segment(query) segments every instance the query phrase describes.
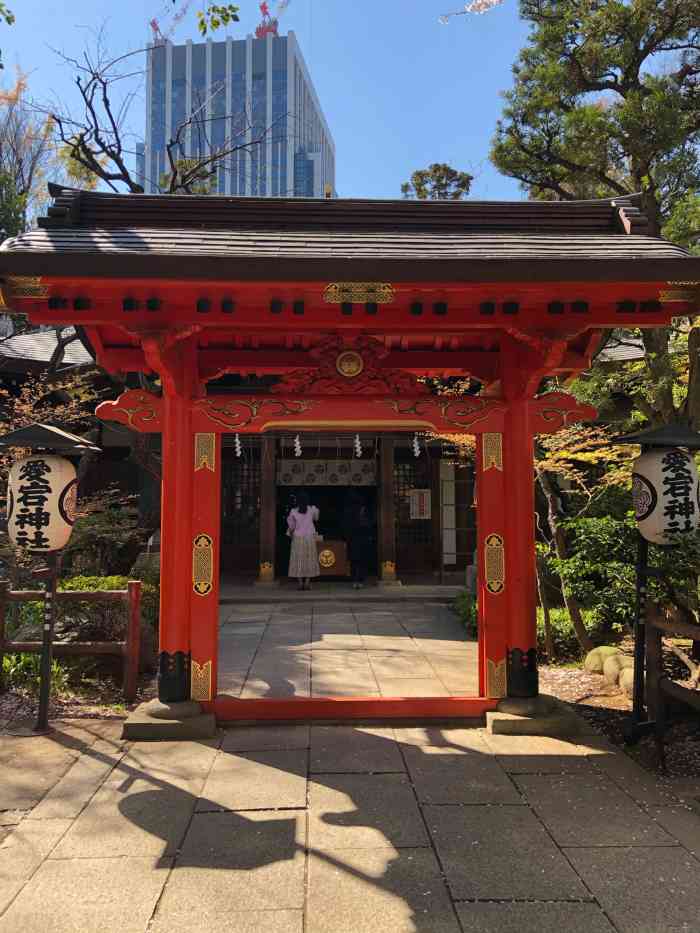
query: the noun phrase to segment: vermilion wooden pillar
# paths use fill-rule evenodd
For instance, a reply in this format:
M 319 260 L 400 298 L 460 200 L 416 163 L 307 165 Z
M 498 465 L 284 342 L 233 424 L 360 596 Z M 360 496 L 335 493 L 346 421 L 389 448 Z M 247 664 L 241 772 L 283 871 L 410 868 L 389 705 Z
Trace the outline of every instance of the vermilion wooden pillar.
M 221 518 L 221 435 L 212 433 L 195 433 L 190 445 L 193 476 L 193 493 L 190 548 L 192 557 L 190 594 L 191 698 L 201 702 L 211 701 L 216 696 L 218 645 Z
M 190 599 L 192 588 L 192 548 L 191 525 L 193 476 L 190 400 L 180 394 L 165 391 L 163 402 L 161 535 L 160 645 L 159 664 L 159 699 L 164 702 L 179 702 L 189 699 L 190 667 Z
M 512 584 L 506 575 L 505 555 L 506 515 L 507 507 L 503 458 L 503 435 L 499 433 L 487 433 L 476 437 L 477 569 L 477 592 L 479 627 L 479 691 L 481 696 L 502 697 L 506 695 L 506 659 L 508 639 L 508 587 Z

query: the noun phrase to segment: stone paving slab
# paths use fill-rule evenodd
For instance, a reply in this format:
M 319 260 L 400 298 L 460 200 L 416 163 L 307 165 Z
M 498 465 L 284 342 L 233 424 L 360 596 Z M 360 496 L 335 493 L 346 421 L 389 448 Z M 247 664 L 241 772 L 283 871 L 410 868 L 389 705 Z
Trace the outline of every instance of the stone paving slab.
M 0 745 L 0 811 L 13 810 L 28 810 L 37 804 L 45 794 L 65 773 L 79 756 L 82 747 L 67 747 L 51 736 L 12 737 L 6 736 Z
M 311 773 L 357 772 L 361 773 L 374 772 L 405 772 L 404 762 L 395 740 L 393 730 L 389 728 L 370 727 L 356 728 L 349 726 L 311 726 L 311 744 L 310 769 Z
M 196 926 L 204 930 L 210 919 L 214 920 L 233 911 L 301 910 L 304 905 L 305 847 L 305 815 L 295 811 L 278 810 L 273 812 L 223 813 L 203 813 L 195 815 L 158 908 L 158 920 L 164 924 L 171 919 L 179 922 L 188 917 L 192 928 L 193 911 L 196 911 Z
M 145 778 L 153 787 L 180 788 L 195 794 L 199 793 L 212 766 L 218 750 L 219 738 L 199 740 L 195 742 L 171 741 L 145 742 L 134 743 L 110 776 L 110 782 L 127 787 L 132 779 Z
M 433 852 L 425 849 L 408 849 L 396 850 L 386 849 L 338 851 L 328 854 L 311 853 L 309 860 L 309 883 L 307 933 L 423 933 L 461 933 Z
M 469 806 L 465 807 L 425 806 L 423 812 L 454 898 L 459 900 L 476 899 L 526 899 L 545 900 L 584 899 L 589 895 L 566 858 L 556 846 L 536 816 L 526 806 Z
M 595 776 L 590 762 L 578 742 L 543 736 L 502 735 L 485 733 L 486 744 L 497 757 L 499 764 L 510 774 L 577 772 L 583 771 Z
M 52 859 L 64 859 L 148 856 L 156 858 L 173 855 L 179 847 L 191 818 L 197 798 L 186 789 L 175 787 L 155 787 L 148 779 L 138 778 L 123 786 L 110 782 L 101 787 L 51 854 Z M 44 821 L 36 821 L 37 825 L 42 825 Z
M 382 696 L 389 697 L 426 697 L 449 696 L 450 692 L 437 677 L 411 678 L 377 677 L 377 682 Z
M 570 849 L 566 853 L 574 867 L 613 922 L 619 933 L 692 933 L 699 928 L 700 906 L 700 863 L 682 848 L 628 848 Z
M 575 903 L 531 902 L 527 903 L 478 903 L 458 904 L 457 911 L 464 930 L 470 933 L 615 933 L 615 929 L 597 904 L 591 903 Z
M 0 933 L 130 933 L 144 933 L 166 880 L 170 861 L 156 862 L 148 858 L 78 858 L 64 861 L 48 861 L 43 863 L 32 880 L 23 890 L 0 920 Z
M 69 830 L 71 823 L 67 820 L 48 820 L 39 822 L 25 821 L 4 838 L 0 846 L 0 915 L 48 855 L 65 832 Z
M 229 909 L 225 914 L 208 917 L 206 923 L 206 933 L 303 933 L 303 910 L 276 910 L 233 912 Z M 191 914 L 181 917 L 169 916 L 162 920 L 157 918 L 153 920 L 148 928 L 148 933 L 193 933 L 193 922 Z
M 700 859 L 700 813 L 686 806 L 653 808 L 649 811 L 654 820 L 659 824 L 689 851 Z
M 429 845 L 429 841 L 416 799 L 407 776 L 399 774 L 344 774 L 324 777 L 310 783 L 309 810 L 309 847 L 316 850 L 349 849 L 366 849 L 390 846 L 397 848 Z
M 422 803 L 439 804 L 523 804 L 522 798 L 515 786 L 488 751 L 457 750 L 448 748 L 427 746 L 420 747 L 408 746 L 403 752 L 418 798 Z
M 299 749 L 307 749 L 310 745 L 310 726 L 305 724 L 284 726 L 271 725 L 267 726 L 249 726 L 231 727 L 226 730 L 223 735 L 221 746 L 222 752 Z
M 198 812 L 216 810 L 254 810 L 305 807 L 307 798 L 307 775 L 308 755 L 306 749 L 288 750 L 224 753 L 216 759 L 197 804 Z
M 367 651 L 367 658 L 377 678 L 401 678 L 434 677 L 435 672 L 427 658 L 415 655 L 415 652 Z
M 29 819 L 73 819 L 78 816 L 122 757 L 121 749 L 114 752 L 108 743 L 101 742 L 94 745 L 88 751 L 75 761 L 63 777 L 51 789 L 29 815 Z
M 675 845 L 676 841 L 638 807 L 636 803 L 611 781 L 594 773 L 586 776 L 585 781 L 577 774 L 541 775 L 516 775 L 515 781 L 559 846 L 660 846 Z

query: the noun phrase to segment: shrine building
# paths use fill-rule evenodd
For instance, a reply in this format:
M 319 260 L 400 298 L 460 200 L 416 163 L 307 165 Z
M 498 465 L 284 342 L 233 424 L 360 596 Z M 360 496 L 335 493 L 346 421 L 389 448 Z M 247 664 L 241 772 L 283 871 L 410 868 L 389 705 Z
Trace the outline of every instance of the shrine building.
M 162 460 L 160 655 L 159 694 L 162 701 L 196 700 L 222 720 L 480 716 L 503 698 L 537 696 L 533 438 L 596 416 L 561 388 L 588 367 L 606 329 L 659 327 L 698 310 L 700 259 L 649 233 L 639 197 L 580 202 L 372 201 L 112 194 L 52 187 L 53 203 L 37 228 L 1 244 L 0 274 L 6 305 L 38 325 L 75 325 L 100 365 L 114 374 L 143 373 L 150 388 L 134 389 L 98 407 L 97 416 L 160 437 Z M 478 689 L 470 696 L 234 698 L 217 688 L 220 576 L 269 586 L 286 575 L 289 546 L 284 532 L 287 512 L 303 488 L 321 510 L 319 550 L 323 575 L 340 582 L 349 574 L 341 517 L 351 491 L 367 504 L 376 524 L 369 567 L 380 586 L 417 582 L 476 582 L 479 616 Z M 474 456 L 464 459 L 465 437 L 474 447 Z

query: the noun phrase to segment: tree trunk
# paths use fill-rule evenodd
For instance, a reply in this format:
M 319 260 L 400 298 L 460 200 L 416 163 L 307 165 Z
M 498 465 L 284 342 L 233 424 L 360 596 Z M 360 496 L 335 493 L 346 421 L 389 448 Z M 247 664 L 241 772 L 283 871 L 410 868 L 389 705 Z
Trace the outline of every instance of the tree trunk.
M 542 578 L 542 562 L 538 556 L 536 564 L 538 594 L 543 613 L 543 618 L 545 649 L 548 661 L 551 662 L 555 659 L 555 648 L 551 624 L 550 611 L 549 603 L 543 583 Z
M 546 472 L 537 467 L 537 477 L 546 500 L 548 509 L 548 521 L 557 556 L 561 560 L 568 558 L 568 551 L 564 532 L 560 524 L 560 510 L 557 496 L 552 482 Z M 587 632 L 578 601 L 570 594 L 560 577 L 563 598 L 577 638 L 583 651 L 589 652 L 595 646 Z

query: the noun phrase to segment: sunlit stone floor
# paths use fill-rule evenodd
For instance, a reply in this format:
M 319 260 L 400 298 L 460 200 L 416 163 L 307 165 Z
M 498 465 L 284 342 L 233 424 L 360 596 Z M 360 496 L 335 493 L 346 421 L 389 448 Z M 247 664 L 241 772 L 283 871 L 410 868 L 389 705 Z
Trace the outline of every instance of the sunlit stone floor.
M 457 618 L 444 603 L 394 603 L 344 605 L 340 595 L 338 603 L 260 604 L 222 606 L 221 613 L 218 693 L 244 698 L 302 696 L 355 697 L 425 697 L 478 695 L 477 641 L 469 639 Z

